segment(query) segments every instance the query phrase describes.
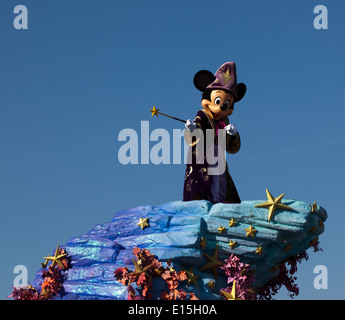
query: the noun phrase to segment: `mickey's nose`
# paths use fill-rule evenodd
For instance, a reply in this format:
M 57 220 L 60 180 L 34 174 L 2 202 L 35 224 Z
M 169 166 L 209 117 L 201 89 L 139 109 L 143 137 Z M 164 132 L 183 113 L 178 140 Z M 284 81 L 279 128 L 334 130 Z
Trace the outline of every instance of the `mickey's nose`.
M 220 108 L 221 110 L 225 111 L 227 109 L 228 105 L 229 104 L 222 104 Z

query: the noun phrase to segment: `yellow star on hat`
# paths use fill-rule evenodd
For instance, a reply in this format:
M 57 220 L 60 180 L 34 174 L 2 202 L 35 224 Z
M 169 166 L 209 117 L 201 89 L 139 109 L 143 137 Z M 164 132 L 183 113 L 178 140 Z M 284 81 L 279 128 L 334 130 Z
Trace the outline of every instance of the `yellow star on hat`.
M 225 86 L 228 82 L 230 82 L 232 78 L 229 72 L 229 70 L 228 68 L 226 72 L 223 72 L 222 76 L 224 83 Z

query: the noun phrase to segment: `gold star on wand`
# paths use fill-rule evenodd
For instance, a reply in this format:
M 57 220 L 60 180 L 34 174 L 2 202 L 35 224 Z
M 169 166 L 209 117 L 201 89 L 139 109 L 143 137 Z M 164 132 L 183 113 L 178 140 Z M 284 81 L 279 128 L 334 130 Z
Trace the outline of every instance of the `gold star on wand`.
M 270 192 L 266 188 L 266 192 L 268 200 L 268 201 L 261 204 L 255 205 L 255 207 L 262 208 L 267 208 L 269 209 L 268 220 L 269 222 L 276 209 L 292 210 L 294 209 L 290 207 L 281 203 L 281 201 L 285 193 L 282 194 L 276 198 L 274 198 Z
M 151 115 L 152 118 L 155 114 L 158 118 L 158 115 L 162 115 L 170 118 L 181 122 L 186 123 L 186 121 L 175 117 L 173 117 L 169 115 L 159 112 L 160 109 L 157 109 L 154 105 L 153 108 L 149 110 L 151 111 L 149 112 L 153 113 Z
M 236 282 L 234 279 L 232 288 L 231 293 L 227 292 L 228 291 L 221 290 L 221 291 L 227 300 L 244 300 L 240 298 L 236 295 Z
M 153 105 L 153 109 L 150 109 L 150 112 L 152 112 L 152 116 L 151 114 L 152 118 L 155 114 L 158 118 L 158 114 L 160 109 L 156 109 L 155 105 L 154 107 Z
M 65 268 L 65 267 L 61 260 L 67 256 L 67 253 L 60 254 L 59 244 L 58 246 L 57 244 L 57 248 L 55 251 L 55 255 L 51 257 L 52 256 L 43 257 L 43 259 L 46 259 L 45 263 L 40 265 L 45 268 L 50 260 L 51 262 L 52 260 L 52 268 L 53 266 L 54 268 L 57 263 L 61 268 Z
M 217 269 L 219 266 L 223 266 L 224 264 L 222 261 L 218 260 L 218 243 L 215 248 L 212 256 L 207 255 L 209 254 L 203 253 L 208 261 L 200 270 L 201 271 L 205 270 L 206 269 L 212 269 L 213 274 L 216 280 L 217 280 Z

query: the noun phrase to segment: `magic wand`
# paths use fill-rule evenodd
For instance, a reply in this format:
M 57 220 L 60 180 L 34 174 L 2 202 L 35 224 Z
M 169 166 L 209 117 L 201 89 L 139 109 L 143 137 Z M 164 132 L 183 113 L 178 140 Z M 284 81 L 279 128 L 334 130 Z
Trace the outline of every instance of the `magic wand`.
M 181 122 L 186 123 L 186 121 L 175 117 L 173 117 L 169 115 L 159 112 L 160 109 L 157 109 L 154 105 L 152 110 L 151 108 L 150 111 L 151 113 L 152 111 L 152 116 L 151 114 L 152 118 L 154 115 L 158 116 L 158 114 L 174 119 Z

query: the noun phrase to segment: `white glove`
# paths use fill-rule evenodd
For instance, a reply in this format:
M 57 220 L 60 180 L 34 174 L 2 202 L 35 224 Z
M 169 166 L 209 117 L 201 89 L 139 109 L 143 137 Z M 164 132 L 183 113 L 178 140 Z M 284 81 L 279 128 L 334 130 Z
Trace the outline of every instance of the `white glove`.
M 229 135 L 234 136 L 238 133 L 236 128 L 235 125 L 231 124 L 228 124 L 225 128 L 225 129 Z
M 187 120 L 186 121 L 185 125 L 186 129 L 187 129 L 192 132 L 192 131 L 196 129 L 197 126 L 196 122 L 192 121 L 189 119 Z

